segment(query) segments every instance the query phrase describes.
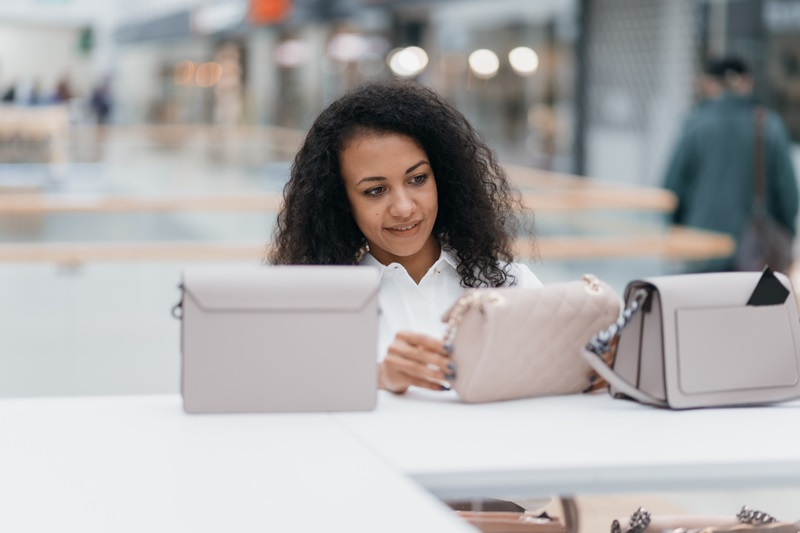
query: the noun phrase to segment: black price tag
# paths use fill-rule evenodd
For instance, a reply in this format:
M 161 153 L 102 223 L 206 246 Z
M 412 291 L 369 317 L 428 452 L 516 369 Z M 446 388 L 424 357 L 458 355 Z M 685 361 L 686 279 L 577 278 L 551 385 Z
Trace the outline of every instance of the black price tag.
M 749 299 L 747 305 L 757 306 L 780 305 L 784 303 L 789 295 L 789 291 L 774 274 L 770 267 L 765 267 L 761 277 Z

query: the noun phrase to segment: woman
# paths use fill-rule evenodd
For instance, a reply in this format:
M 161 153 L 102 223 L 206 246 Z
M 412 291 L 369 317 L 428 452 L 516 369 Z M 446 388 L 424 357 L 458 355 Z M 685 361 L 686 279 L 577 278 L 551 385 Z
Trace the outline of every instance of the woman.
M 284 204 L 278 215 L 270 261 L 274 264 L 357 264 L 378 267 L 382 270 L 379 300 L 381 310 L 379 346 L 381 388 L 400 394 L 413 385 L 434 390 L 448 390 L 456 371 L 442 338 L 444 327 L 440 318 L 467 287 L 540 286 L 538 279 L 526 266 L 512 263 L 512 247 L 520 204 L 496 158 L 464 116 L 430 89 L 412 82 L 389 81 L 367 84 L 339 98 L 317 117 L 294 161 L 289 182 L 284 189 Z

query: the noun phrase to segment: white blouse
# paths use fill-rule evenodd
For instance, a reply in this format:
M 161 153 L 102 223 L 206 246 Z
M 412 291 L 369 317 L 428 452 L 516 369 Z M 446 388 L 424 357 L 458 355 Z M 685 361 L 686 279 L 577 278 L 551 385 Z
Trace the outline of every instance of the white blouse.
M 466 289 L 459 284 L 461 279 L 456 269 L 457 263 L 456 258 L 448 251 L 443 248 L 440 256 L 417 285 L 402 265 L 393 262 L 386 267 L 367 252 L 358 265 L 378 267 L 381 273 L 378 301 L 380 310 L 378 346 L 378 361 L 382 360 L 397 332 L 404 330 L 426 334 L 439 338 L 444 335 L 445 327 L 442 317 L 462 294 Z M 542 285 L 540 281 L 526 265 L 515 263 L 500 265 L 517 280 L 516 287 L 536 287 Z

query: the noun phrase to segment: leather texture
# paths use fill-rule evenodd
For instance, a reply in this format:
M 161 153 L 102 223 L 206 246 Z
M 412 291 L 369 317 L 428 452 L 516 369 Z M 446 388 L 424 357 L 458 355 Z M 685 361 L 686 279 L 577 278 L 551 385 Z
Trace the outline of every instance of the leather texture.
M 181 323 L 182 358 L 181 387 L 185 411 L 196 413 L 229 412 L 273 412 L 370 410 L 376 405 L 378 384 L 376 360 L 379 272 L 374 268 L 339 266 L 273 266 L 269 267 L 201 266 L 184 269 L 182 282 Z
M 529 511 L 508 501 L 500 500 L 484 499 L 473 500 L 474 504 L 461 505 L 467 502 L 456 503 L 457 515 L 466 520 L 479 531 L 483 533 L 576 533 L 580 532 L 579 513 L 575 500 L 568 496 L 560 496 L 558 499 L 561 509 L 557 516 L 551 516 L 552 509 L 542 512 L 542 510 Z M 455 501 L 448 504 L 452 507 Z
M 649 524 L 641 533 L 671 533 L 677 530 L 685 533 L 687 530 L 694 531 L 698 531 L 711 527 L 722 527 L 727 528 L 734 527 L 741 524 L 735 516 L 727 515 L 653 515 Z M 623 532 L 629 531 L 630 527 L 630 518 L 620 518 L 618 521 Z
M 612 370 L 595 354 L 584 352 L 584 357 L 610 385 L 609 390 L 613 396 L 626 396 L 647 404 L 678 409 L 768 403 L 800 398 L 800 319 L 790 280 L 779 272 L 774 274 L 790 293 L 782 304 L 757 306 L 746 305 L 761 277 L 762 272 L 725 272 L 654 277 L 631 281 L 624 292 L 629 303 L 638 289 L 650 292 L 644 304 L 620 334 Z
M 546 519 L 530 513 L 498 512 L 482 512 L 460 511 L 456 514 L 466 520 L 481 533 L 571 533 L 558 519 Z
M 728 527 L 726 526 L 709 526 L 698 533 L 789 533 L 800 533 L 800 522 L 794 523 L 784 522 L 770 524 L 756 525 L 740 524 Z M 683 533 L 680 529 L 671 533 Z
M 452 356 L 457 368 L 457 376 L 452 385 L 461 400 L 468 403 L 486 402 L 581 392 L 589 386 L 590 367 L 581 355 L 582 349 L 594 334 L 612 324 L 619 317 L 620 299 L 609 285 L 596 280 L 594 289 L 584 280 L 530 288 L 475 289 L 466 293 L 460 301 L 477 292 L 482 303 L 472 306 L 465 311 L 454 338 Z M 443 319 L 447 321 L 458 306 L 458 301 Z

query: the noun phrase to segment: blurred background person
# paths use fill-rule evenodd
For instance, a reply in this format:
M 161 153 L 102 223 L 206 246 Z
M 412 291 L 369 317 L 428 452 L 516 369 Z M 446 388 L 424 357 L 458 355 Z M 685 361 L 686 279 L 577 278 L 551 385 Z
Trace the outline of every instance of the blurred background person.
M 108 141 L 108 125 L 112 109 L 112 99 L 110 79 L 106 75 L 99 84 L 95 86 L 90 95 L 89 102 L 89 106 L 93 118 L 97 126 L 95 129 L 95 141 L 93 144 L 93 159 L 98 161 L 103 159 L 105 152 L 105 148 Z
M 28 94 L 27 101 L 26 103 L 30 105 L 38 105 L 42 103 L 42 95 L 41 82 L 37 77 L 31 82 Z
M 90 106 L 94 114 L 96 122 L 99 126 L 103 126 L 108 123 L 112 108 L 110 82 L 109 78 L 104 78 L 102 82 L 93 89 L 90 100 Z
M 54 103 L 64 103 L 69 101 L 73 97 L 73 93 L 70 82 L 68 76 L 64 76 L 58 80 L 53 97 Z
M 14 103 L 16 99 L 16 92 L 17 82 L 10 82 L 7 87 L 2 93 L 2 97 L 0 97 L 0 101 L 7 103 Z
M 687 116 L 667 169 L 664 185 L 678 196 L 678 205 L 671 217 L 672 223 L 727 233 L 739 243 L 752 211 L 754 196 L 756 129 L 756 110 L 761 106 L 753 96 L 753 82 L 747 65 L 741 58 L 731 56 L 708 61 L 699 82 L 702 100 Z M 765 185 L 765 208 L 772 217 L 794 235 L 798 208 L 798 188 L 791 158 L 791 146 L 786 129 L 780 117 L 770 110 L 764 110 L 762 138 Z M 689 265 L 689 270 L 708 271 L 736 270 L 735 255 Z

